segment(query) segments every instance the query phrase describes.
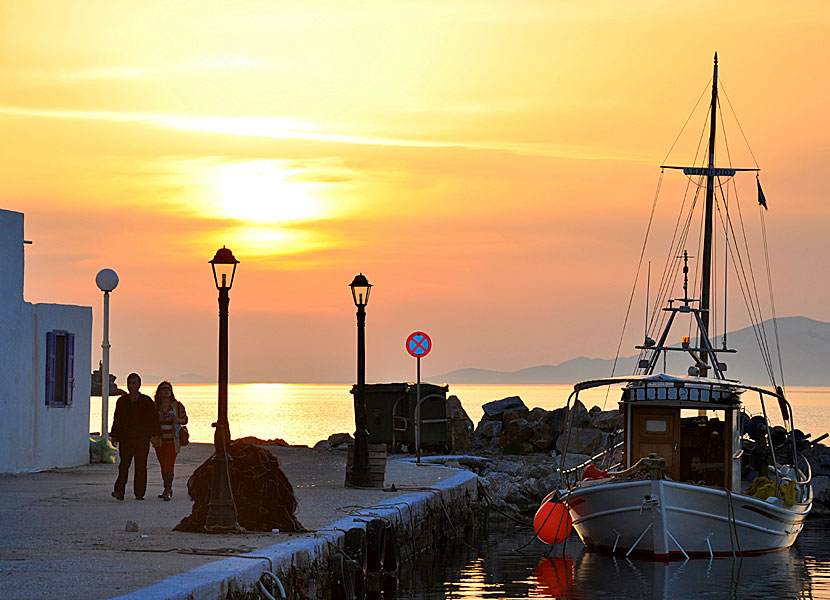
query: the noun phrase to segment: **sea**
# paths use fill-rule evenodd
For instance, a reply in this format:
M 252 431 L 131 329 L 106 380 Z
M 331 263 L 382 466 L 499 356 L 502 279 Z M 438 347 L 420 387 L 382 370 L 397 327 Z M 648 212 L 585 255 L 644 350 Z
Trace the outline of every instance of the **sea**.
M 228 391 L 228 413 L 232 438 L 252 436 L 264 439 L 281 438 L 290 444 L 310 446 L 334 433 L 345 432 L 353 434 L 355 426 L 351 384 L 314 384 L 252 383 L 248 384 L 230 384 Z M 457 396 L 475 425 L 483 415 L 482 405 L 510 396 L 519 396 L 528 408 L 539 407 L 549 411 L 564 406 L 573 387 L 568 385 L 459 385 L 449 385 L 449 393 Z M 189 416 L 188 428 L 193 442 L 212 442 L 214 430 L 211 425 L 217 418 L 217 384 L 177 384 L 173 382 L 175 395 L 185 406 Z M 789 387 L 786 392 L 793 409 L 795 427 L 815 438 L 830 430 L 830 387 Z M 589 409 L 597 405 L 604 410 L 617 410 L 620 391 L 613 388 L 597 388 L 580 393 L 580 399 Z M 93 396 L 90 409 L 90 432 L 99 432 L 101 427 L 101 401 Z M 761 414 L 761 406 L 756 394 L 748 392 L 743 396 L 744 405 L 750 414 Z M 775 424 L 782 424 L 781 415 L 777 403 L 767 401 L 768 418 Z M 156 385 L 145 383 L 141 390 L 152 397 Z M 110 398 L 109 411 L 111 425 L 116 398 Z

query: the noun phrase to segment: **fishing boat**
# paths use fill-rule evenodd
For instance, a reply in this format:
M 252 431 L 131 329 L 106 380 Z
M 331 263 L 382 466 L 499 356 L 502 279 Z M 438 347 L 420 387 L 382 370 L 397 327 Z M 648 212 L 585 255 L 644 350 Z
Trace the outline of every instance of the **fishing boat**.
M 727 377 L 726 357 L 737 350 L 727 347 L 725 332 L 719 341 L 711 333 L 714 231 L 719 225 L 727 239 L 722 252 L 744 271 L 736 275 L 743 292 L 752 291 L 754 281 L 746 273 L 747 252 L 728 239 L 736 217 L 729 214 L 728 184 L 742 171 L 756 172 L 759 211 L 762 220 L 767 204 L 758 177 L 759 168 L 720 167 L 714 164 L 719 103 L 718 61 L 715 53 L 709 119 L 708 152 L 701 152 L 702 163 L 688 167 L 661 166 L 661 175 L 680 171 L 689 178 L 696 199 L 706 193 L 702 212 L 702 261 L 698 265 L 694 291 L 689 288 L 689 254 L 683 247 L 692 213 L 681 208 L 677 232 L 667 261 L 662 310 L 653 310 L 633 375 L 613 376 L 577 383 L 568 401 L 569 414 L 560 466 L 562 486 L 545 501 L 558 504 L 560 511 L 547 511 L 541 520 L 569 520 L 588 549 L 657 559 L 752 555 L 790 547 L 794 543 L 812 506 L 811 465 L 799 452 L 798 433 L 793 427 L 793 411 L 777 378 L 759 309 L 750 314 L 771 382 L 770 386 L 746 385 Z M 608 385 L 622 389 L 619 404 L 623 424 L 616 438 L 609 437 L 606 449 L 578 466 L 566 470 L 569 440 L 582 434 L 574 424 L 573 409 L 581 391 Z M 666 356 L 689 358 L 688 370 L 680 374 L 665 373 Z M 744 407 L 743 397 L 757 393 L 762 412 L 752 417 Z M 772 425 L 768 409 L 780 409 L 784 425 Z M 673 327 L 686 334 L 670 340 Z M 537 513 L 537 535 L 543 526 Z M 675 291 L 682 281 L 682 294 Z

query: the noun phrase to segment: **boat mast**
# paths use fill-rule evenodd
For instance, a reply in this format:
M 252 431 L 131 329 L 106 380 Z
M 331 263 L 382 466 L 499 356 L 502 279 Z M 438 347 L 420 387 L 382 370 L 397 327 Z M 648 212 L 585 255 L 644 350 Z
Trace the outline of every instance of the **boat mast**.
M 716 133 L 718 60 L 715 52 L 712 92 L 710 112 L 711 118 L 709 142 L 708 165 L 706 180 L 705 222 L 703 248 L 701 301 L 700 306 L 701 312 L 700 316 L 702 326 L 701 337 L 708 337 L 709 329 L 710 291 L 711 279 L 711 259 L 712 255 L 714 187 L 715 170 L 714 166 L 715 156 L 715 139 Z M 703 378 L 707 375 L 708 353 L 704 351 L 700 356 L 702 364 L 700 368 L 700 374 Z

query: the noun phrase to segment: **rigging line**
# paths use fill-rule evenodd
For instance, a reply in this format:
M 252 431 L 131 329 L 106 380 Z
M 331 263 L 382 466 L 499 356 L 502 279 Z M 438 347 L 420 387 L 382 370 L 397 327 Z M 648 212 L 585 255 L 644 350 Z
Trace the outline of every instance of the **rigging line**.
M 741 289 L 753 329 L 765 367 L 771 379 L 775 379 L 772 370 L 772 362 L 764 330 L 759 325 L 762 321 L 762 316 L 760 313 L 760 306 L 757 300 L 757 291 L 755 297 L 752 296 L 749 279 L 746 274 L 746 269 L 744 268 L 742 255 L 740 246 L 734 244 L 733 260 L 737 254 L 740 271 L 736 267 L 736 272 L 739 276 L 738 280 L 741 285 Z M 738 239 L 735 233 L 733 222 L 730 217 L 728 222 L 734 238 Z M 749 248 L 744 236 L 745 248 L 747 255 L 747 261 L 751 260 L 749 256 Z M 738 203 L 739 215 L 740 213 L 740 204 Z M 737 188 L 735 191 L 737 197 Z
M 659 333 L 663 328 L 668 317 L 668 312 L 659 309 L 662 305 L 666 304 L 668 299 L 671 295 L 671 286 L 677 279 L 681 263 L 680 248 L 684 247 L 687 239 L 691 221 L 699 194 L 699 191 L 695 196 L 689 208 L 688 216 L 683 219 L 683 225 L 676 245 L 669 248 L 669 256 L 671 259 L 664 272 L 664 278 L 665 284 L 660 297 L 655 305 L 655 313 L 659 317 L 654 321 L 656 328 L 652 329 L 655 337 L 659 337 Z
M 743 268 L 741 259 L 740 248 L 734 245 L 727 248 L 735 266 L 740 291 L 750 317 L 750 323 L 757 342 L 759 347 L 763 363 L 768 376 L 770 375 L 771 363 L 768 356 L 764 352 L 759 330 L 758 330 L 754 308 L 751 304 L 751 297 L 749 293 L 749 285 Z M 718 210 L 719 219 L 724 230 L 732 229 L 734 235 L 734 229 L 727 214 L 727 223 L 724 223 L 723 214 Z M 737 253 L 738 260 L 734 259 Z M 738 265 L 742 266 L 739 272 Z
M 655 211 L 663 179 L 664 171 L 662 168 L 661 171 L 654 197 L 641 251 L 639 258 L 634 281 L 632 288 L 620 337 L 612 368 L 611 376 L 614 376 L 617 363 L 621 347 L 635 292 L 640 270 L 641 268 Z
M 697 108 L 701 100 L 705 95 L 707 91 L 710 87 L 712 80 L 710 77 L 707 83 L 689 115 L 681 128 L 681 129 L 671 146 L 666 156 L 661 164 L 666 164 L 666 161 L 671 153 Z
M 759 319 L 759 324 L 762 334 L 764 349 L 770 357 L 769 344 L 763 319 L 763 315 L 760 303 L 760 295 L 758 294 L 757 285 L 752 264 L 751 254 L 749 250 L 749 246 L 746 235 L 745 226 L 740 207 L 740 203 L 738 202 L 738 207 L 742 233 L 744 240 L 744 244 L 747 251 L 747 261 L 752 282 L 754 295 L 756 300 Z M 775 386 L 774 373 L 771 382 Z M 736 201 L 737 199 L 737 187 L 736 189 Z
M 659 324 L 660 330 L 666 317 L 661 308 L 671 294 L 671 286 L 675 280 L 679 264 L 678 249 L 684 245 L 689 226 L 689 220 L 693 211 L 700 191 L 696 190 L 689 209 L 689 217 L 685 217 L 683 212 L 687 199 L 685 195 L 675 227 L 675 231 L 667 254 L 662 277 L 653 306 L 651 327 L 655 324 Z M 687 183 L 687 193 L 689 187 Z
M 731 104 L 731 102 L 724 86 L 722 78 L 719 78 L 720 85 L 731 111 L 734 118 L 743 137 L 745 143 L 755 164 L 755 168 L 759 168 L 758 162 L 754 154 L 748 141 L 735 111 Z
M 669 294 L 671 284 L 674 280 L 670 275 L 669 269 L 672 260 L 677 260 L 677 252 L 674 247 L 676 236 L 683 212 L 688 196 L 689 189 L 691 184 L 691 179 L 688 179 L 682 203 L 678 213 L 678 219 L 676 222 L 665 263 L 661 282 L 655 302 L 655 314 L 662 312 L 660 308 Z M 692 165 L 696 165 L 699 157 L 704 146 L 704 140 L 711 111 L 711 106 L 707 110 L 707 114 L 700 131 L 698 142 Z M 665 315 L 658 314 L 657 323 L 661 321 Z M 660 293 L 666 287 L 665 297 Z M 695 202 L 699 191 L 699 186 L 695 196 Z M 704 94 L 708 87 L 708 83 L 704 90 Z
M 723 349 L 727 349 L 727 304 L 728 272 L 729 242 L 728 229 L 724 228 L 725 237 L 724 252 L 724 286 L 723 290 L 724 302 L 723 325 L 723 330 L 722 345 Z M 724 206 L 727 222 L 729 218 L 729 213 L 728 196 L 729 188 L 727 185 L 726 194 L 724 197 Z
M 691 291 L 693 295 L 689 295 L 687 290 L 686 296 L 692 298 L 696 295 L 701 301 L 698 305 L 700 309 L 702 302 L 702 267 L 700 257 L 702 256 L 703 236 L 705 224 L 705 218 L 706 214 L 705 207 L 701 212 L 696 255 L 694 274 Z M 691 333 L 693 324 L 696 324 L 690 313 L 688 333 L 691 340 Z M 699 275 L 701 288 L 698 288 L 698 281 Z M 697 344 L 702 347 L 702 342 L 700 339 Z
M 771 363 L 768 351 L 765 351 L 765 346 L 762 333 L 758 325 L 759 320 L 756 307 L 754 303 L 744 265 L 740 246 L 736 243 L 730 246 L 730 255 L 736 268 L 737 279 L 739 286 L 750 320 L 751 327 L 756 339 L 763 362 L 768 375 L 772 380 Z M 732 220 L 730 215 L 727 223 L 733 234 L 733 238 L 737 238 Z M 746 250 L 749 251 L 747 246 Z
M 782 389 L 784 388 L 784 373 L 777 319 L 773 290 L 771 270 L 768 252 L 768 243 L 765 222 L 765 209 L 759 205 L 764 252 L 765 257 L 768 285 L 776 346 L 776 350 L 778 359 L 780 380 Z

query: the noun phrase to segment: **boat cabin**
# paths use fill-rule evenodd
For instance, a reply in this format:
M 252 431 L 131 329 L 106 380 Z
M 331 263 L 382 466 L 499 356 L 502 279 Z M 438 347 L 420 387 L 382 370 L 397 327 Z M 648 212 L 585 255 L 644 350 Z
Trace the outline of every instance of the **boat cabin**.
M 624 388 L 620 406 L 625 418 L 624 468 L 629 468 L 653 453 L 666 460 L 666 476 L 676 481 L 698 483 L 727 488 L 735 492 L 741 492 L 741 447 L 739 421 L 741 390 L 732 387 L 720 380 L 691 377 L 678 377 L 661 374 L 647 377 L 631 382 Z

